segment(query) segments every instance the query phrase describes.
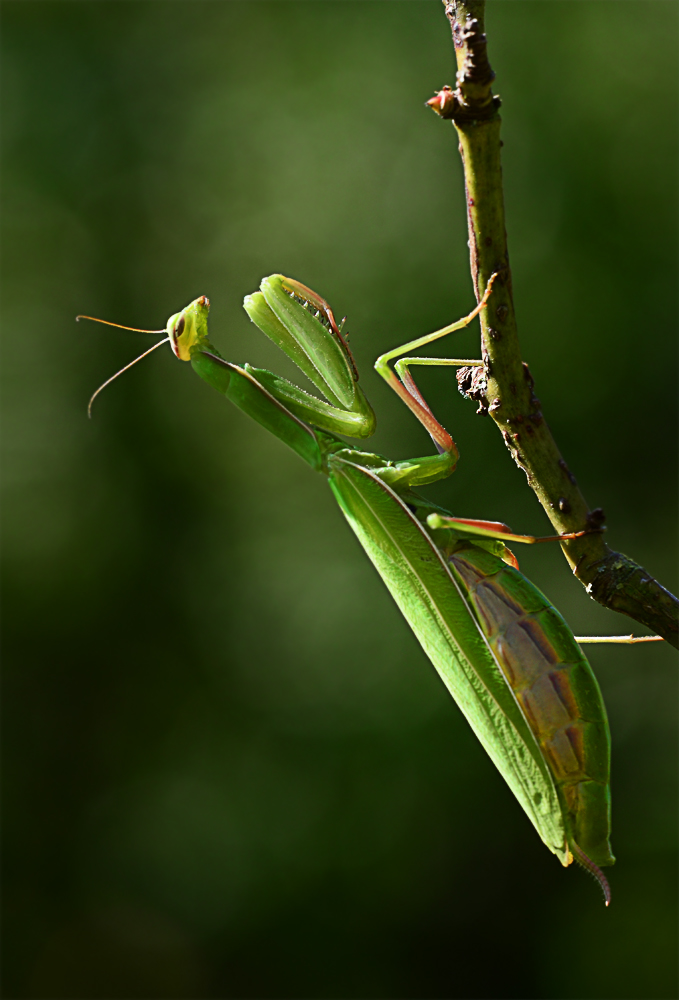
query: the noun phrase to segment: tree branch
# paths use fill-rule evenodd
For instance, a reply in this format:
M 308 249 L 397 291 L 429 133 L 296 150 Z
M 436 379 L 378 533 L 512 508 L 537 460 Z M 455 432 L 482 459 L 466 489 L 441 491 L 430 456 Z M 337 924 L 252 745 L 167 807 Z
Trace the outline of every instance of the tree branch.
M 524 473 L 558 534 L 601 528 L 605 517 L 601 509 L 590 511 L 546 424 L 528 367 L 521 359 L 514 308 L 506 237 L 501 164 L 499 98 L 492 95 L 494 74 L 488 60 L 484 22 L 485 0 L 443 0 L 452 30 L 458 68 L 456 90 L 446 87 L 427 103 L 442 117 L 454 121 L 464 168 L 471 271 L 478 302 L 492 273 L 499 272 L 489 304 L 480 312 L 484 369 L 461 369 L 458 378 L 463 392 L 480 403 L 479 412 L 488 412 L 499 427 L 515 462 Z M 590 596 L 604 606 L 634 618 L 679 648 L 679 601 L 626 555 L 611 551 L 599 532 L 561 543 L 566 559 Z

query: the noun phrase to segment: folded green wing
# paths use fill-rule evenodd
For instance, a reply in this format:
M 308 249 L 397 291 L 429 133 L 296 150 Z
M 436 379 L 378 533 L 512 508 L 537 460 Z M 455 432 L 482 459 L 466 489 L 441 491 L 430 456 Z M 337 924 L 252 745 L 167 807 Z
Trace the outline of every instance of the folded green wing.
M 463 714 L 536 828 L 545 845 L 567 865 L 564 822 L 555 786 L 537 743 L 483 635 L 469 609 L 463 593 L 430 537 L 394 491 L 368 470 L 336 456 L 330 459 L 330 484 L 346 518 Z

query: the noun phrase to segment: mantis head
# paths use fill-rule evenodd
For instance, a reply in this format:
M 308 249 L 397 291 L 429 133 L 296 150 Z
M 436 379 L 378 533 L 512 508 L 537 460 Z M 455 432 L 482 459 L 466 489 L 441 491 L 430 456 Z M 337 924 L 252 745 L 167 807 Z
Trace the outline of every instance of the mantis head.
M 203 295 L 195 300 L 181 311 L 171 316 L 167 323 L 166 329 L 171 348 L 178 359 L 185 361 L 190 361 L 192 352 L 206 346 L 208 341 L 207 320 L 210 306 L 209 299 Z
M 95 398 L 108 384 L 147 355 L 164 343 L 169 342 L 176 357 L 184 361 L 190 361 L 193 353 L 209 346 L 207 326 L 207 319 L 209 311 L 209 299 L 203 295 L 179 312 L 170 317 L 164 330 L 150 330 L 134 328 L 84 315 L 77 316 L 75 320 L 86 319 L 128 330 L 156 335 L 166 333 L 166 337 L 144 352 L 102 384 L 91 397 L 88 406 L 88 416 L 91 417 L 92 406 Z

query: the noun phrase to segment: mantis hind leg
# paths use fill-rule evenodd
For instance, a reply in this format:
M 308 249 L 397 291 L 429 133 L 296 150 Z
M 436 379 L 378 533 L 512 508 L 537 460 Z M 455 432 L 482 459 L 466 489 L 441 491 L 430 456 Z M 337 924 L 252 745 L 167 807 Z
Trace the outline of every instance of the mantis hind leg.
M 511 529 L 502 522 L 497 522 L 448 516 L 440 516 L 434 513 L 429 520 L 429 527 L 439 529 L 448 528 L 464 536 L 475 536 L 500 540 L 504 543 L 511 542 L 526 544 L 534 544 L 546 542 L 574 539 L 593 533 L 601 533 L 601 528 L 589 529 L 557 535 L 539 536 L 512 533 Z
M 576 538 L 602 529 L 592 529 L 560 535 L 546 536 L 519 535 L 513 534 L 508 526 L 499 522 L 460 518 L 433 513 L 428 516 L 427 521 L 428 527 L 432 529 L 448 529 L 461 537 L 494 539 L 504 543 L 509 541 L 530 544 Z M 635 636 L 631 634 L 622 636 L 615 635 L 605 636 L 574 636 L 576 642 L 591 644 L 597 643 L 630 644 L 664 641 L 662 636 Z M 518 562 L 510 557 L 508 561 L 518 569 Z M 513 553 L 506 551 L 512 557 Z

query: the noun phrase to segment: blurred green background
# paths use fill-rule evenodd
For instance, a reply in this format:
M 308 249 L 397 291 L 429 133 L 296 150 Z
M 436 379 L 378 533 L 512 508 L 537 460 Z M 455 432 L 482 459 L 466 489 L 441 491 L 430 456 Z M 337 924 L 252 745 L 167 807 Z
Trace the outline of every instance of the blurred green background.
M 38 998 L 323 997 L 672 998 L 677 996 L 677 680 L 674 653 L 666 648 L 592 649 L 613 732 L 614 902 L 607 912 L 597 887 L 576 869 L 563 870 L 542 844 L 442 686 L 339 513 L 325 481 L 161 350 L 105 391 L 88 423 L 86 402 L 93 389 L 150 343 L 143 335 L 72 322 L 78 311 L 154 329 L 200 293 L 210 295 L 212 336 L 224 356 L 293 375 L 292 368 L 249 322 L 240 303 L 265 274 L 280 270 L 316 288 L 348 322 L 355 355 L 380 422 L 374 448 L 396 458 L 431 451 L 427 436 L 371 370 L 377 353 L 463 315 L 472 304 L 461 170 L 454 130 L 422 105 L 454 72 L 449 28 L 439 0 L 428 2 L 7 2 L 3 4 L 4 260 L 4 996 Z M 498 2 L 488 4 L 487 27 L 502 109 L 508 228 L 522 346 L 551 427 L 591 506 L 607 511 L 610 544 L 634 557 L 670 588 L 675 587 L 677 159 L 677 6 L 668 2 Z M 430 493 L 460 515 L 502 519 L 521 531 L 543 532 L 548 523 L 492 424 L 459 396 L 449 373 L 431 370 L 420 382 L 461 449 L 459 471 Z M 630 631 L 630 622 L 591 603 L 557 551 L 519 552 L 523 570 L 549 594 L 577 633 Z M 449 344 L 451 355 L 476 356 L 479 332 L 470 329 Z

